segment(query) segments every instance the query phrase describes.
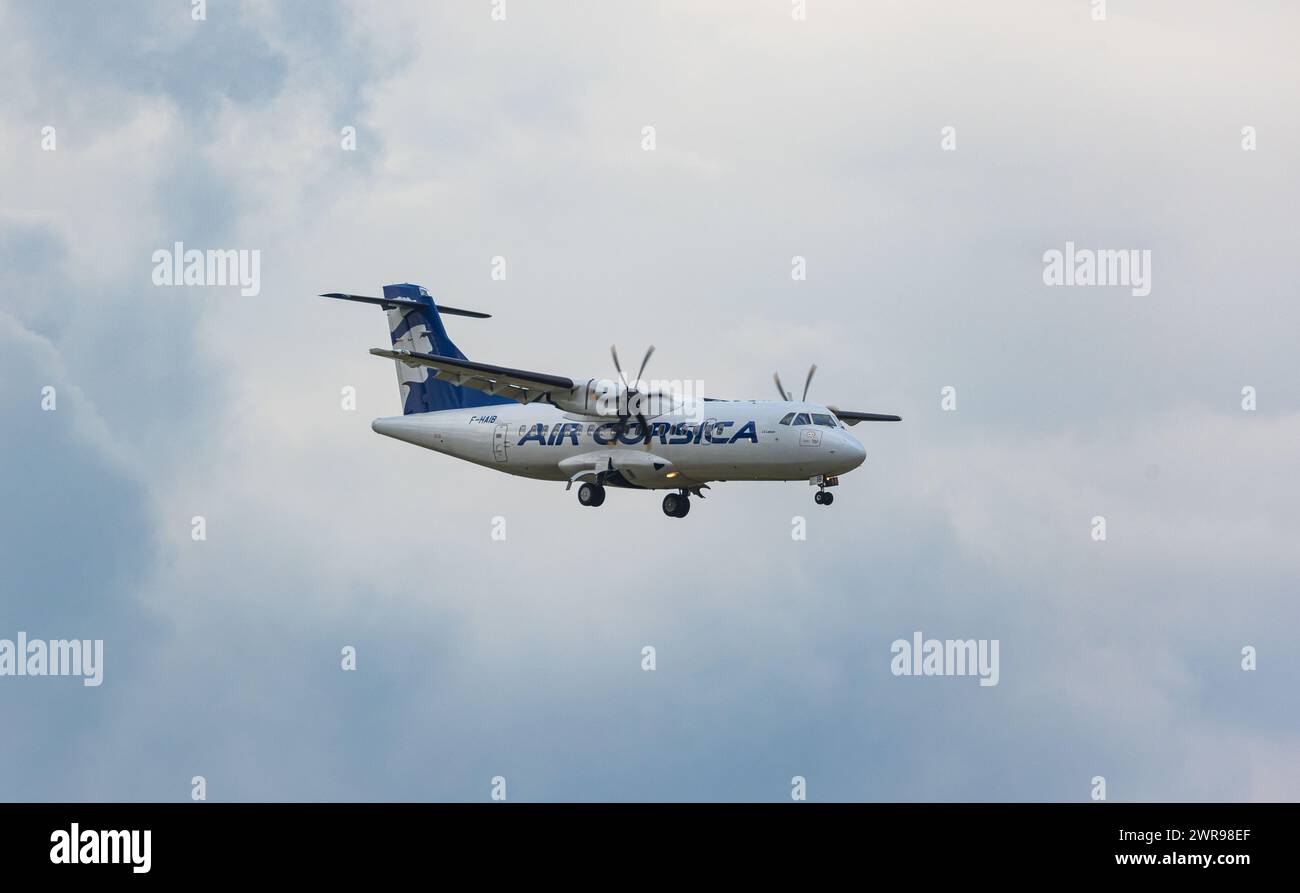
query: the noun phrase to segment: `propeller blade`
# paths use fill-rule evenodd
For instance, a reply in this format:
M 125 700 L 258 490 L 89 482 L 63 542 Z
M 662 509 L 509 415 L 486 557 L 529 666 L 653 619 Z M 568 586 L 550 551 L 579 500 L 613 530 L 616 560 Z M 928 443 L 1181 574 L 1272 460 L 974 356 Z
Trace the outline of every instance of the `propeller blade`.
M 647 350 L 636 379 L 638 383 L 642 381 L 644 372 L 655 349 L 654 345 L 650 345 Z
M 817 367 L 814 363 L 810 368 L 807 377 L 803 393 L 801 400 L 806 401 L 807 396 L 811 382 L 816 371 Z
M 611 354 L 613 362 L 622 382 L 627 389 L 628 383 L 621 367 L 615 346 L 611 344 Z
M 774 373 L 773 378 L 779 393 L 782 400 L 787 401 L 792 400 L 792 395 L 786 392 L 779 377 L 779 373 Z

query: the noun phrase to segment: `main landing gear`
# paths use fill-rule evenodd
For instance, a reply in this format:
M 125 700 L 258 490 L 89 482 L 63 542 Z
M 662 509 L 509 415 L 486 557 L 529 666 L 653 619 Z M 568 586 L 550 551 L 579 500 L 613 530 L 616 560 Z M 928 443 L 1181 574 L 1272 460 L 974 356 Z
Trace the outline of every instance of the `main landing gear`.
M 681 490 L 676 493 L 670 493 L 665 496 L 662 503 L 664 513 L 670 517 L 682 518 L 688 514 L 690 509 L 689 491 Z M 603 485 L 596 483 L 583 483 L 578 490 L 578 501 L 582 506 L 598 507 L 605 501 L 606 489 Z
M 662 504 L 664 513 L 671 517 L 682 518 L 686 516 L 690 509 L 690 503 L 688 494 L 684 490 L 679 493 L 670 493 L 665 496 Z

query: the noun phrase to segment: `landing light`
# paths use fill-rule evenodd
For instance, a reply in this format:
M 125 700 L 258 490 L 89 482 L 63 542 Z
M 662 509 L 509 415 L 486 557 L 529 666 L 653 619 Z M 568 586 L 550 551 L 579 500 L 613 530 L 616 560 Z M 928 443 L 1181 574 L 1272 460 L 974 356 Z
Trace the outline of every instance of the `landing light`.
M 678 471 L 674 471 L 667 473 L 666 478 L 670 479 L 674 478 L 678 475 Z

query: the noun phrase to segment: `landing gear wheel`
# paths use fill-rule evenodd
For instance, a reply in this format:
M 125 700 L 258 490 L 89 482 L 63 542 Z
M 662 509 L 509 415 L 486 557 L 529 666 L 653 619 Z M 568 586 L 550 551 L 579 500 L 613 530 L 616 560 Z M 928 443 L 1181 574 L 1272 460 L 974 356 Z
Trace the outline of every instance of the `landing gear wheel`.
M 690 506 L 689 499 L 685 496 L 670 493 L 664 497 L 662 505 L 664 513 L 669 516 L 678 518 L 685 517 L 689 511 Z
M 827 495 L 824 491 L 820 490 L 814 494 L 814 500 L 816 504 L 821 505 L 825 504 L 825 500 Z
M 592 507 L 598 507 L 605 501 L 605 488 L 599 484 L 583 483 L 580 487 L 578 493 L 578 500 L 581 505 Z
M 827 491 L 823 493 L 822 505 L 830 505 L 833 501 L 833 493 Z

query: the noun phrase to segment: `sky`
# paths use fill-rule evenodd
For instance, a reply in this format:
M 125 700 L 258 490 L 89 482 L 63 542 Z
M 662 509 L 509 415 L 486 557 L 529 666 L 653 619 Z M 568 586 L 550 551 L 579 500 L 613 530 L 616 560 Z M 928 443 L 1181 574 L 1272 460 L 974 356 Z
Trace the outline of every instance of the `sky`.
M 1300 409 L 1295 362 L 1300 71 L 1295 4 L 1109 0 L 1099 20 L 1093 0 L 961 2 L 757 2 L 246 2 L 154 0 L 109 4 L 0 1 L 7 56 L 0 79 L 0 638 L 103 639 L 103 682 L 0 675 L 0 800 L 191 800 L 197 775 L 215 801 L 489 800 L 498 776 L 512 801 L 790 801 L 796 775 L 812 801 L 1092 801 L 1103 777 L 1107 801 L 1300 799 L 1299 551 Z M 627 359 L 657 345 L 648 376 L 703 382 L 713 396 L 765 399 L 818 364 L 810 398 L 905 420 L 854 428 L 869 456 L 822 509 L 805 483 L 719 483 L 685 521 L 665 518 L 654 494 L 616 491 L 594 512 L 558 485 L 513 478 L 375 435 L 369 420 L 401 411 L 392 366 L 366 353 L 388 343 L 382 312 L 317 297 L 407 281 L 494 318 L 447 323 L 470 359 L 582 378 L 611 375 L 610 343 Z M 258 250 L 261 288 L 155 285 L 153 253 L 180 242 L 191 248 Z M 891 642 L 924 637 L 999 642 L 1000 680 L 893 674 Z M 1044 253 L 1077 247 L 1150 252 L 1151 289 L 1046 285 Z

